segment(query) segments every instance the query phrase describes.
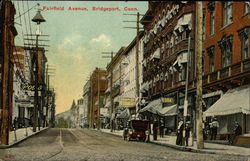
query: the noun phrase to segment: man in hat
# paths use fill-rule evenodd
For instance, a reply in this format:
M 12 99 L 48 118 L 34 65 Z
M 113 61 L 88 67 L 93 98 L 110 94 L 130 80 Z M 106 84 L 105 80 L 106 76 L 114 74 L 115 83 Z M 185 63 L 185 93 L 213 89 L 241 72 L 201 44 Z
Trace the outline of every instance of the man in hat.
M 214 117 L 212 122 L 211 125 L 211 140 L 216 140 L 217 132 L 217 130 L 219 126 L 219 122 L 218 122 L 216 117 Z

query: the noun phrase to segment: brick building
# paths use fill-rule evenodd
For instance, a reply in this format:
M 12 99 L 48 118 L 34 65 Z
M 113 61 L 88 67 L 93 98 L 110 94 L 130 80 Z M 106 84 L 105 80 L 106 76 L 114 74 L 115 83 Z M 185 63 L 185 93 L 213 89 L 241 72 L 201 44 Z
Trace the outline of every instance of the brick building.
M 196 77 L 196 65 L 195 46 L 196 6 L 195 2 L 180 1 L 182 2 L 149 2 L 149 9 L 141 21 L 145 29 L 144 42 L 144 53 L 143 82 L 149 86 L 148 91 L 144 92 L 144 96 L 146 96 L 149 104 L 140 111 L 155 121 L 159 120 L 162 116 L 165 120 L 165 126 L 174 130 L 179 117 L 183 116 L 184 93 L 186 80 L 187 62 L 189 62 L 188 99 L 188 114 L 193 120 L 193 127 L 195 127 L 195 119 Z M 250 112 L 249 95 L 250 56 L 249 51 L 249 26 L 250 28 L 249 2 L 208 2 L 203 2 L 203 102 L 204 120 L 210 121 L 212 117 L 217 116 L 221 125 L 217 132 L 222 139 L 227 134 L 232 133 L 234 124 L 230 124 L 230 122 L 238 121 L 242 127 L 242 132 L 245 133 L 249 131 L 249 116 Z M 189 46 L 188 39 L 189 34 L 191 39 Z M 188 55 L 188 45 L 190 48 L 190 52 Z M 146 111 L 151 113 L 151 115 L 147 115 Z M 172 115 L 174 118 L 168 117 Z
M 250 45 L 249 41 L 250 19 L 250 6 L 249 2 L 240 1 L 242 2 L 231 1 L 233 2 L 205 2 L 203 3 L 205 19 L 205 29 L 203 43 L 203 55 L 204 63 L 203 88 L 204 94 L 203 98 L 205 102 L 205 109 L 209 109 L 205 113 L 207 117 L 217 116 L 221 125 L 218 132 L 219 134 L 232 133 L 234 126 L 234 121 L 239 122 L 242 127 L 242 132 L 247 133 L 250 129 L 250 105 L 249 101 L 250 93 L 250 89 L 249 85 L 250 79 Z
M 148 117 L 154 122 L 160 118 L 165 119 L 165 126 L 170 129 L 175 130 L 177 123 L 178 115 L 183 111 L 183 107 L 185 88 L 185 80 L 187 64 L 188 44 L 188 37 L 191 36 L 190 49 L 191 47 L 191 59 L 194 60 L 194 47 L 195 25 L 195 2 L 149 2 L 149 8 L 145 15 L 141 20 L 145 31 L 144 40 L 143 83 L 148 85 L 148 91 L 143 93 L 143 97 L 147 97 L 148 105 L 141 110 L 142 113 L 149 114 Z M 191 62 L 191 67 L 194 67 L 195 62 Z M 191 69 L 191 80 L 194 76 Z M 163 112 L 159 110 L 164 109 Z
M 103 104 L 103 99 L 105 92 L 107 88 L 108 83 L 106 79 L 107 74 L 106 70 L 100 69 L 101 68 L 96 68 L 90 77 L 90 105 L 88 113 L 89 115 L 88 119 L 89 119 L 88 123 L 90 128 L 97 127 L 99 122 L 97 121 L 100 119 L 98 119 L 100 112 L 100 107 L 101 109 L 104 105 Z

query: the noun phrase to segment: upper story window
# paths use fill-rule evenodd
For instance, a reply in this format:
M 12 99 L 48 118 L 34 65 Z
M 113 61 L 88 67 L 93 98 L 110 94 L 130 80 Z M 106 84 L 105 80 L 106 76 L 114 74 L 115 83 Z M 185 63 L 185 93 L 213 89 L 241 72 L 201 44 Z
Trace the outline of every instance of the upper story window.
M 249 49 L 250 51 L 249 45 L 250 47 L 249 40 L 249 29 L 250 27 L 246 27 L 242 29 L 241 29 L 238 33 L 241 40 L 241 47 L 242 51 L 241 49 L 242 53 L 241 51 L 242 55 L 242 58 L 243 60 L 248 58 L 250 57 L 250 53 Z
M 215 31 L 215 2 L 211 2 L 208 4 L 208 8 L 210 12 L 210 34 L 213 35 Z
M 215 55 L 214 51 L 215 53 L 214 46 L 212 46 L 207 49 L 207 53 L 209 57 L 209 70 L 210 72 L 214 72 L 215 70 L 215 62 L 214 55 Z
M 233 19 L 232 11 L 233 7 L 233 6 L 232 2 L 223 2 L 223 22 L 224 26 L 232 23 Z
M 245 3 L 244 6 L 245 4 L 244 9 L 244 13 L 246 14 L 250 12 L 250 2 L 248 1 L 249 2 L 245 2 Z
M 222 58 L 222 66 L 223 68 L 228 66 L 231 65 L 232 61 L 232 50 L 233 40 L 233 36 L 229 36 L 227 37 L 223 37 L 222 40 L 219 41 L 219 46 L 221 50 Z
M 202 40 L 205 40 L 205 36 L 206 30 L 205 32 L 206 28 L 205 27 L 206 23 L 205 25 L 206 17 L 206 10 L 204 7 L 203 11 L 202 22 Z

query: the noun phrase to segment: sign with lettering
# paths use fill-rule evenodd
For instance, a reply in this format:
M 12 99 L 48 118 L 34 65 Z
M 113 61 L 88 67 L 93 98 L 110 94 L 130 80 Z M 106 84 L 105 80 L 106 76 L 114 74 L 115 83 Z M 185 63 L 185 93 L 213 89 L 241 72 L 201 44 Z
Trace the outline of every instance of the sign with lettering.
M 26 84 L 22 84 L 21 88 L 23 89 L 21 90 L 35 91 L 35 84 L 31 84 L 27 83 Z M 42 84 L 38 84 L 38 91 L 41 91 L 43 89 L 43 85 Z
M 163 97 L 164 98 L 160 98 L 162 99 L 162 103 L 173 103 L 173 98 L 169 98 Z
M 134 107 L 136 104 L 135 99 L 133 98 L 120 98 L 119 105 L 123 107 Z

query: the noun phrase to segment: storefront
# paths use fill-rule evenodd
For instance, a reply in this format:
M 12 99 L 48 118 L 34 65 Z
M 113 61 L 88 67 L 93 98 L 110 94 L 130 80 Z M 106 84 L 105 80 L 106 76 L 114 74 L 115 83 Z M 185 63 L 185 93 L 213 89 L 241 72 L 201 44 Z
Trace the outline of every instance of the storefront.
M 221 98 L 217 101 L 209 108 L 205 111 L 205 116 L 208 117 L 212 117 L 216 116 L 218 119 L 219 125 L 218 134 L 231 133 L 233 132 L 234 125 L 235 121 L 239 123 L 241 125 L 242 129 L 242 133 L 249 133 L 250 129 L 250 85 L 245 86 L 232 89 L 228 90 L 225 94 L 221 96 Z

